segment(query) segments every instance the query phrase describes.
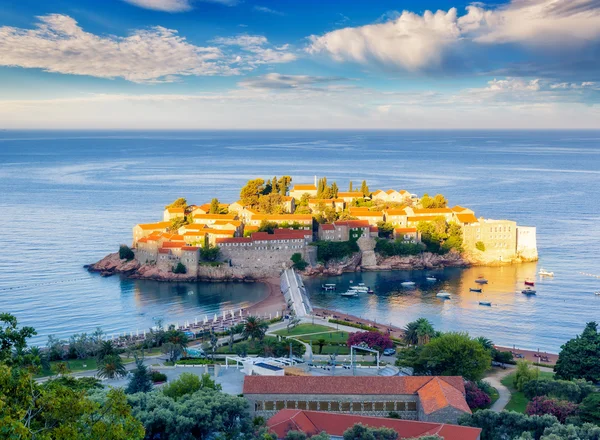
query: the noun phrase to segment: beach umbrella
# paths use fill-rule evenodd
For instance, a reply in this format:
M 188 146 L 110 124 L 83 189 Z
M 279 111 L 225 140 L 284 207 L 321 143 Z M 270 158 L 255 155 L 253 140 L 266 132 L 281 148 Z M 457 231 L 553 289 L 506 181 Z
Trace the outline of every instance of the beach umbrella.
M 218 319 L 216 312 L 214 315 L 213 322 L 216 323 Z
M 147 331 L 143 330 L 143 334 L 144 340 L 146 337 L 146 332 Z
M 207 324 L 208 323 L 208 319 L 207 315 L 205 315 L 204 322 L 204 324 Z
M 139 337 L 139 329 L 136 329 L 136 337 Z
M 194 323 L 196 326 L 198 323 L 198 319 L 196 316 Z
M 223 320 L 226 320 L 226 312 L 224 311 L 222 312 L 223 318 Z
M 277 311 L 276 314 L 276 318 L 279 318 L 279 311 Z
M 242 317 L 243 317 L 243 313 L 242 309 L 240 309 L 240 313 L 239 316 Z
M 269 317 L 270 321 L 272 319 L 272 315 L 270 312 Z
M 235 311 L 231 310 L 230 311 L 231 318 L 234 318 L 235 316 L 234 312 Z

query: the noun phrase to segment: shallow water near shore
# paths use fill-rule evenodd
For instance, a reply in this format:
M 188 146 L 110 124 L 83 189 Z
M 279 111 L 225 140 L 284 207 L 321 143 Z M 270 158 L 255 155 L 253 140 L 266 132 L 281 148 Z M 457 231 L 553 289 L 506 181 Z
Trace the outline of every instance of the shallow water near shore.
M 259 284 L 203 285 L 191 296 L 172 285 L 102 277 L 87 273 L 82 266 L 96 261 L 116 250 L 120 243 L 130 243 L 133 224 L 159 220 L 164 206 L 182 195 L 191 203 L 207 203 L 216 195 L 225 203 L 239 198 L 239 189 L 249 178 L 292 175 L 296 183 L 312 182 L 313 175 L 326 176 L 345 190 L 351 178 L 356 186 L 365 178 L 372 189 L 405 189 L 415 193 L 443 193 L 452 203 L 473 208 L 477 215 L 498 219 L 507 218 L 528 226 L 538 226 L 539 266 L 555 272 L 555 279 L 538 283 L 538 296 L 530 298 L 514 293 L 521 277 L 513 274 L 514 270 L 537 272 L 535 265 L 443 271 L 439 274 L 455 297 L 449 302 L 439 302 L 423 285 L 424 293 L 405 294 L 390 293 L 399 280 L 423 277 L 415 273 L 369 273 L 344 275 L 339 282 L 355 277 L 377 287 L 378 294 L 354 300 L 313 292 L 317 303 L 401 325 L 420 316 L 427 316 L 442 330 L 462 330 L 485 335 L 498 343 L 552 351 L 583 329 L 586 321 L 600 319 L 600 299 L 592 293 L 600 288 L 600 280 L 580 273 L 600 275 L 600 131 L 438 131 L 432 132 L 410 131 L 218 132 L 0 131 L 0 310 L 16 314 L 21 324 L 38 328 L 36 343 L 44 343 L 48 334 L 64 336 L 101 326 L 109 333 L 147 328 L 154 317 L 163 317 L 166 322 L 193 320 L 196 315 L 215 314 L 234 305 L 256 302 L 267 289 Z M 483 271 L 490 282 L 491 309 L 476 305 L 474 295 L 468 292 L 470 280 Z

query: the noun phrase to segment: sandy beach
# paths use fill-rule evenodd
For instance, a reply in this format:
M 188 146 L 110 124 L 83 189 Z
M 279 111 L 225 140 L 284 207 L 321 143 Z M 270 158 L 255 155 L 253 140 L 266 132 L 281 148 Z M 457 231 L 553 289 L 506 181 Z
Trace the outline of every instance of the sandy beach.
M 558 354 L 550 353 L 540 350 L 539 351 L 525 350 L 507 347 L 495 346 L 496 349 L 503 352 L 512 352 L 515 360 L 524 359 L 531 362 L 541 363 L 551 365 L 555 365 L 558 359 Z M 521 354 L 522 358 L 517 356 Z
M 389 330 L 389 335 L 393 338 L 401 339 L 404 333 L 403 329 L 400 328 L 389 323 L 383 323 L 365 319 L 359 318 L 355 316 L 336 311 L 325 309 L 316 308 L 313 310 L 315 315 L 324 317 L 337 319 L 351 323 L 355 323 L 367 325 L 378 328 L 380 331 L 385 332 Z
M 251 315 L 264 317 L 270 314 L 274 317 L 277 312 L 283 313 L 287 307 L 280 285 L 280 279 L 274 277 L 260 280 L 259 282 L 264 283 L 269 290 L 268 296 L 264 299 L 246 309 L 245 316 Z

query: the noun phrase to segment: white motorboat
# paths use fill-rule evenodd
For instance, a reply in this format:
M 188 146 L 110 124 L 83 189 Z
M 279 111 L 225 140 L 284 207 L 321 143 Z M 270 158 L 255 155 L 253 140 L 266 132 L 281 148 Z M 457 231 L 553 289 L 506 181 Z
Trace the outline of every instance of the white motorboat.
M 449 292 L 445 291 L 440 291 L 436 296 L 440 298 L 447 299 L 451 298 L 451 294 Z
M 539 272 L 537 273 L 541 276 L 553 277 L 554 275 L 554 273 L 546 270 L 542 268 L 541 268 Z
M 354 290 L 349 290 L 345 292 L 343 292 L 342 291 L 341 296 L 348 297 L 357 297 L 358 295 L 358 291 Z
M 490 301 L 479 301 L 479 305 L 486 306 L 490 306 L 492 305 Z
M 329 291 L 330 291 L 336 290 L 336 284 L 325 284 L 321 286 L 322 290 Z
M 482 277 L 480 277 L 474 281 L 476 282 L 474 283 L 481 284 L 488 284 L 488 280 Z
M 368 292 L 369 290 L 369 288 L 365 286 L 360 286 L 360 285 L 358 286 L 351 286 L 350 285 L 349 290 L 353 291 L 362 292 Z
M 427 275 L 426 280 L 429 282 L 436 282 L 437 280 L 437 278 L 436 277 L 428 276 Z
M 401 286 L 406 287 L 410 287 L 415 286 L 416 283 L 412 281 L 406 281 L 401 283 Z
M 593 293 L 596 294 L 594 295 L 600 296 L 600 291 L 597 291 Z
M 520 292 L 527 295 L 534 295 L 536 294 L 536 290 L 532 289 L 529 287 L 528 287 Z

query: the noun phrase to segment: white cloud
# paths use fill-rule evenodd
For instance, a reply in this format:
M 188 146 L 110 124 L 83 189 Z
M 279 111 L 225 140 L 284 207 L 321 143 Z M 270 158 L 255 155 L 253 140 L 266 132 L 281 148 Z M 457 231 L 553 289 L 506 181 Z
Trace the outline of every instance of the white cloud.
M 66 74 L 87 75 L 104 78 L 123 78 L 130 81 L 144 83 L 171 82 L 179 76 L 196 75 L 223 75 L 234 74 L 238 72 L 225 64 L 221 51 L 215 47 L 201 47 L 188 43 L 185 38 L 178 36 L 176 31 L 157 26 L 144 30 L 136 30 L 128 37 L 100 36 L 86 32 L 71 17 L 63 15 L 47 15 L 39 18 L 40 22 L 34 29 L 28 30 L 5 26 L 0 28 L 0 65 L 42 69 L 49 72 L 57 72 Z
M 239 61 L 246 63 L 253 67 L 260 64 L 274 64 L 291 62 L 297 59 L 296 55 L 289 51 L 289 45 L 285 45 L 277 47 L 270 47 L 266 37 L 257 35 L 248 35 L 244 34 L 233 37 L 219 37 L 212 40 L 212 43 L 225 46 L 235 46 L 239 47 L 244 51 L 249 53 L 250 55 L 240 57 Z
M 397 18 L 388 22 L 352 28 L 350 27 L 330 32 L 322 36 L 310 36 L 311 44 L 307 51 L 311 53 L 328 53 L 335 59 L 339 61 L 353 61 L 361 63 L 367 63 L 373 60 L 386 64 L 394 65 L 409 70 L 416 70 L 439 63 L 444 49 L 457 41 L 460 36 L 460 31 L 457 24 L 456 8 L 452 8 L 448 12 L 438 11 L 434 13 L 427 11 L 421 16 L 410 12 L 405 11 Z
M 522 79 L 514 78 L 507 78 L 509 79 L 500 80 L 494 79 L 488 82 L 488 87 L 484 90 L 493 92 L 516 91 L 536 91 L 540 90 L 540 80 L 538 79 L 527 81 Z
M 238 86 L 249 89 L 272 90 L 297 89 L 310 87 L 314 88 L 317 86 L 345 80 L 345 78 L 337 77 L 325 77 L 301 75 L 285 75 L 277 73 L 272 73 L 264 75 L 248 78 L 242 81 L 238 82 Z
M 348 27 L 317 36 L 309 37 L 311 42 L 307 50 L 310 54 L 323 53 L 338 61 L 351 61 L 369 65 L 372 61 L 410 71 L 421 70 L 438 66 L 450 52 L 466 41 L 482 45 L 514 43 L 530 46 L 545 46 L 549 51 L 597 42 L 600 38 L 600 0 L 513 0 L 506 5 L 493 9 L 487 9 L 477 2 L 467 7 L 467 13 L 459 17 L 455 8 L 438 12 L 425 11 L 422 16 L 406 11 L 398 15 L 391 13 L 386 14 L 387 21 L 358 27 Z
M 182 12 L 190 10 L 192 8 L 189 0 L 123 0 L 128 3 L 142 8 L 160 11 L 171 12 Z
M 274 15 L 282 16 L 286 15 L 284 13 L 270 8 L 264 6 L 260 6 L 256 5 L 253 9 L 259 12 L 261 12 Z

